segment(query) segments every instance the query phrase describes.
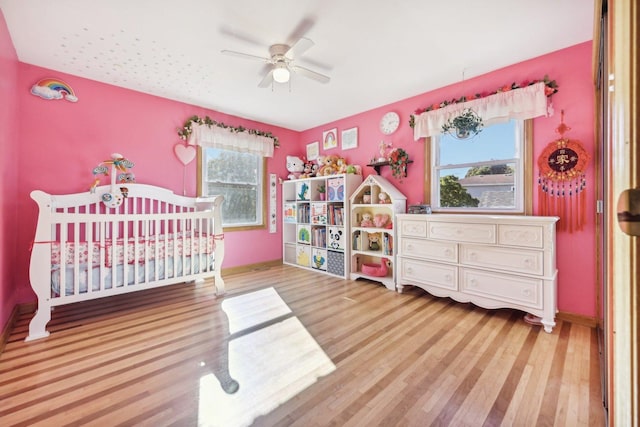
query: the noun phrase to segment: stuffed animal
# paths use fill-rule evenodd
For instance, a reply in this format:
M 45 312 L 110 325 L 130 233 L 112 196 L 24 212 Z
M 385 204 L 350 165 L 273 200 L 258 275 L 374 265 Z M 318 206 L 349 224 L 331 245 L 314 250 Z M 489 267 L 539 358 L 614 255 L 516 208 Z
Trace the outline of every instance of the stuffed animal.
M 381 204 L 386 204 L 390 203 L 387 193 L 383 192 L 380 192 L 378 196 L 378 203 Z
M 336 173 L 341 174 L 343 174 L 347 172 L 347 162 L 345 158 L 339 157 L 338 157 L 336 161 Z
M 374 215 L 373 219 L 373 223 L 375 227 L 380 228 L 384 228 L 386 227 L 390 220 L 390 215 L 388 214 L 378 213 Z
M 339 158 L 337 155 L 328 155 L 323 158 L 318 171 L 318 176 L 326 176 L 336 174 L 338 169 L 337 162 Z
M 286 156 L 286 167 L 289 172 L 288 179 L 298 179 L 303 171 L 304 169 L 304 162 L 299 157 L 295 156 Z
M 375 251 L 376 251 L 380 250 L 380 246 L 379 242 L 380 238 L 380 234 L 378 233 L 370 233 L 368 237 L 369 239 L 369 249 Z
M 362 215 L 362 219 L 360 225 L 362 227 L 373 227 L 374 225 L 373 220 L 372 222 L 372 217 L 371 213 L 367 212 L 364 212 Z
M 346 173 L 351 174 L 362 175 L 362 169 L 360 165 L 348 165 L 346 168 Z
M 300 178 L 307 178 L 314 177 L 315 175 L 314 167 L 314 163 L 310 161 L 308 161 L 304 163 L 304 168 L 301 174 L 300 173 Z

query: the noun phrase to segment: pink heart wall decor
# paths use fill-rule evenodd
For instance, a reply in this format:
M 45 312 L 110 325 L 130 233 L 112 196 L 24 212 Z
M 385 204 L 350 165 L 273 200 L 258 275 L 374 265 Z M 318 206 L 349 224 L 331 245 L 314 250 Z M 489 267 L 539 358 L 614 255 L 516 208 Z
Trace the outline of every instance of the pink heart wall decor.
M 178 159 L 185 165 L 186 165 L 193 161 L 196 155 L 196 149 L 194 146 L 181 144 L 179 143 L 174 146 L 174 151 Z

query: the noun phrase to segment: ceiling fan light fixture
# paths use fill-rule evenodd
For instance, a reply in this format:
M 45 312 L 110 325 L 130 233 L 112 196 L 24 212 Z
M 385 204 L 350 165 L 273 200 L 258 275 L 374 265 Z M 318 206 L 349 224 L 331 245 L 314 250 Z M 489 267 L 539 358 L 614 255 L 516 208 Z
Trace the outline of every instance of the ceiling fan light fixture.
M 274 70 L 273 71 L 273 80 L 279 83 L 285 83 L 289 81 L 290 77 L 290 72 L 287 67 L 286 64 L 277 64 Z

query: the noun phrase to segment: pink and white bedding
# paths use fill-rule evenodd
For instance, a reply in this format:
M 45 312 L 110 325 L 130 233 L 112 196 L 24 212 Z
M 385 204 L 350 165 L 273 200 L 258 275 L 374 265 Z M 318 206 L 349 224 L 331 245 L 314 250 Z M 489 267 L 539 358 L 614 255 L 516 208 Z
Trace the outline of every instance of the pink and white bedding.
M 128 195 L 120 206 L 115 207 L 103 205 L 101 195 L 114 190 L 109 186 L 97 187 L 95 193 L 79 193 L 64 195 L 51 195 L 39 190 L 30 193 L 40 209 L 31 255 L 30 268 L 31 285 L 38 298 L 38 309 L 29 326 L 28 341 L 48 336 L 46 326 L 51 316 L 50 311 L 54 306 L 173 284 L 213 279 L 217 295 L 224 293 L 224 282 L 219 271 L 224 257 L 224 245 L 221 212 L 222 196 L 203 198 L 183 197 L 163 188 L 141 184 L 128 184 Z
M 105 249 L 105 267 L 111 267 L 115 254 L 116 264 L 123 264 L 125 251 L 127 252 L 127 264 L 140 263 L 156 259 L 156 253 L 159 258 L 165 258 L 166 254 L 173 256 L 175 247 L 178 256 L 189 256 L 193 253 L 198 254 L 212 254 L 215 246 L 215 235 L 196 232 L 192 234 L 179 233 L 175 234 L 144 237 L 128 237 L 126 247 L 122 238 L 116 240 L 116 244 L 114 247 L 112 239 L 106 239 L 104 243 L 96 242 L 89 243 L 85 242 L 65 242 L 65 265 L 72 265 L 76 263 L 75 253 L 78 246 L 78 262 L 84 264 L 88 263 L 89 253 L 89 247 L 91 247 L 92 266 L 99 266 L 101 257 L 101 249 Z M 51 262 L 54 269 L 60 266 L 62 244 L 58 242 L 52 242 L 52 248 Z

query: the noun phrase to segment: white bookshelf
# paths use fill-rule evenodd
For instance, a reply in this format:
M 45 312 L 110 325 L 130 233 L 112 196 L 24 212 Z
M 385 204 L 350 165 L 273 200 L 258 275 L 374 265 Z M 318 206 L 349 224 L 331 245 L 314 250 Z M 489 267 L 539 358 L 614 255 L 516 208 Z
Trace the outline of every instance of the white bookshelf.
M 349 197 L 362 181 L 362 176 L 351 174 L 340 174 L 335 175 L 283 181 L 283 263 L 345 278 L 349 277 L 350 248 L 349 241 L 350 208 Z M 323 201 L 319 189 L 325 187 L 325 195 Z

